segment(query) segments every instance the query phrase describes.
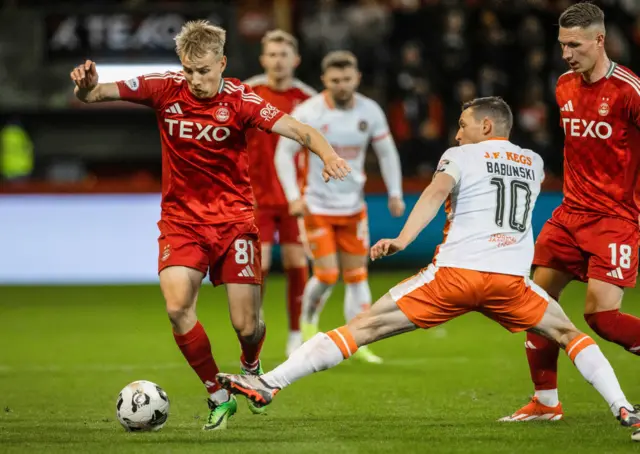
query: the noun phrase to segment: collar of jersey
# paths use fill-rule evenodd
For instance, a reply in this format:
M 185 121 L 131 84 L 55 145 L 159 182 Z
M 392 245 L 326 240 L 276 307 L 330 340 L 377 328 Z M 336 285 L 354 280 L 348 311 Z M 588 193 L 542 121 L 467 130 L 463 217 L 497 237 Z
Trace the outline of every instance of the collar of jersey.
M 219 96 L 223 91 L 225 82 L 223 77 L 221 77 L 219 88 L 217 92 L 213 97 L 205 99 L 199 98 L 194 95 L 189 89 L 188 86 L 185 86 L 187 95 L 191 99 L 201 104 L 209 104 L 217 101 Z

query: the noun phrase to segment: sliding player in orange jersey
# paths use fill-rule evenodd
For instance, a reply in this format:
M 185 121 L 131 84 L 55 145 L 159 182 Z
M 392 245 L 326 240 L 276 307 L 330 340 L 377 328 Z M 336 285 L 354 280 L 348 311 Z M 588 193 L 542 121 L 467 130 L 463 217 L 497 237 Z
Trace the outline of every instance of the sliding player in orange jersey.
M 220 384 L 230 391 L 250 398 L 258 405 L 268 405 L 278 392 L 300 378 L 335 366 L 351 356 L 361 347 L 386 338 L 421 328 L 430 329 L 471 311 L 480 312 L 512 332 L 530 331 L 546 336 L 560 345 L 586 380 L 594 386 L 623 426 L 640 426 L 640 415 L 626 399 L 610 364 L 594 341 L 575 327 L 555 300 L 528 278 L 534 251 L 531 215 L 544 178 L 543 161 L 539 155 L 530 150 L 522 149 L 508 140 L 513 122 L 510 107 L 499 98 L 479 98 L 464 105 L 456 139 L 460 145 L 445 151 L 432 182 L 424 191 L 397 238 L 380 240 L 371 250 L 371 258 L 375 260 L 404 250 L 433 219 L 444 203 L 447 213 L 445 236 L 432 264 L 394 287 L 368 310 L 357 316 L 346 325 L 332 331 L 317 334 L 275 369 L 261 376 L 217 374 Z

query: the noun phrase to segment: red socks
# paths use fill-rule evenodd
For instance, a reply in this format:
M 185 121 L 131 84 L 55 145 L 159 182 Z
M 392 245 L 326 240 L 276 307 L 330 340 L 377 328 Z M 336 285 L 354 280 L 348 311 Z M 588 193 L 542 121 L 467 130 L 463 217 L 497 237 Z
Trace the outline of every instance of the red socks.
M 557 364 L 559 353 L 559 346 L 554 342 L 542 336 L 528 332 L 526 336 L 526 342 L 525 344 L 527 357 L 529 364 L 532 381 L 534 382 L 535 390 L 542 390 L 557 389 Z
M 207 393 L 213 393 L 220 388 L 216 380 L 216 375 L 219 371 L 212 355 L 210 342 L 204 329 L 200 322 L 197 322 L 193 329 L 187 333 L 182 335 L 174 333 L 176 343 L 189 364 L 196 373 L 207 389 Z
M 631 353 L 640 355 L 640 319 L 631 315 L 622 313 L 618 309 L 590 314 L 585 314 L 585 319 L 591 328 L 604 339 L 622 346 Z M 536 390 L 557 389 L 557 363 L 559 348 L 555 343 L 539 335 L 527 333 L 526 351 L 532 378 Z
M 308 279 L 308 267 L 300 267 L 298 268 L 291 268 L 285 270 L 287 282 L 287 307 L 289 323 L 289 331 L 300 331 L 300 320 L 302 304 L 302 298 L 305 286 Z
M 585 314 L 585 319 L 591 328 L 600 336 L 604 339 L 617 344 L 634 354 L 640 355 L 640 318 L 620 312 L 617 310 L 604 311 L 591 314 Z

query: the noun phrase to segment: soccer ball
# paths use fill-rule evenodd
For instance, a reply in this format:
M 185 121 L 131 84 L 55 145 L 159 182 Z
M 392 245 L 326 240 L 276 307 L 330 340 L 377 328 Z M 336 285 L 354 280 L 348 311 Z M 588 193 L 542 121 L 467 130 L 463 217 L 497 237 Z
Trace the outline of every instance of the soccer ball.
M 128 431 L 159 431 L 165 424 L 169 416 L 170 403 L 166 392 L 156 384 L 149 381 L 140 380 L 128 384 L 119 394 L 116 405 L 116 416 L 123 427 Z

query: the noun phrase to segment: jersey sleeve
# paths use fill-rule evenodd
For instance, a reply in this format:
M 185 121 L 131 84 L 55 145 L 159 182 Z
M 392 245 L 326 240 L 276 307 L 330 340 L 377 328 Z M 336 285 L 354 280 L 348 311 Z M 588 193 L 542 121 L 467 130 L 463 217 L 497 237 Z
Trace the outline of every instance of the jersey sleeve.
M 460 155 L 459 148 L 455 147 L 447 150 L 442 156 L 435 171 L 434 176 L 440 173 L 445 173 L 452 177 L 457 185 L 462 177 L 463 165 L 463 161 Z
M 160 74 L 148 74 L 124 81 L 120 81 L 116 82 L 122 100 L 155 108 L 160 107 L 162 100 L 162 96 L 165 91 L 173 79 L 169 76 Z
M 372 117 L 371 134 L 371 141 L 374 142 L 378 141 L 390 136 L 390 132 L 386 116 L 383 110 L 377 103 L 373 103 L 373 106 L 371 110 Z
M 284 113 L 252 91 L 250 86 L 242 83 L 243 91 L 241 98 L 241 103 L 240 114 L 245 126 L 253 128 L 259 128 L 270 133 L 272 127 L 284 114 Z

